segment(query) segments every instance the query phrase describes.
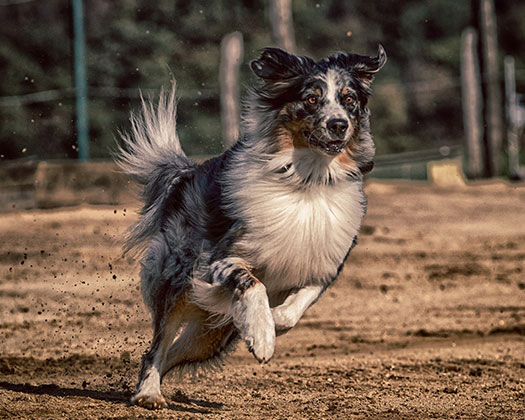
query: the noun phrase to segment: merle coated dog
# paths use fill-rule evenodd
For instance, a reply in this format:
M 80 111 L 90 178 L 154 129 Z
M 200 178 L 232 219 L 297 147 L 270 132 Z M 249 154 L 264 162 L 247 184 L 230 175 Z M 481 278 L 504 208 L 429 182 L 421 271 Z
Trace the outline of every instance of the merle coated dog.
M 139 220 L 129 231 L 125 249 L 142 251 L 141 287 L 144 299 L 152 314 L 154 331 L 150 350 L 143 356 L 137 391 L 130 402 L 149 408 L 161 408 L 167 405 L 161 393 L 161 380 L 171 370 L 218 365 L 239 339 L 244 341 L 257 360 L 266 363 L 273 355 L 276 336 L 289 330 L 337 277 L 350 251 L 355 245 L 360 225 L 366 210 L 366 196 L 363 191 L 363 174 L 372 170 L 375 149 L 370 132 L 367 103 L 374 75 L 386 62 L 385 50 L 380 45 L 377 57 L 338 53 L 316 62 L 310 58 L 296 56 L 275 48 L 264 49 L 259 59 L 251 61 L 251 69 L 261 81 L 251 92 L 245 104 L 242 138 L 223 154 L 199 165 L 187 157 L 181 148 L 175 126 L 175 90 L 161 96 L 157 105 L 144 102 L 141 116 L 131 116 L 132 128 L 130 135 L 124 135 L 118 158 L 121 167 L 143 186 L 142 197 L 144 204 Z

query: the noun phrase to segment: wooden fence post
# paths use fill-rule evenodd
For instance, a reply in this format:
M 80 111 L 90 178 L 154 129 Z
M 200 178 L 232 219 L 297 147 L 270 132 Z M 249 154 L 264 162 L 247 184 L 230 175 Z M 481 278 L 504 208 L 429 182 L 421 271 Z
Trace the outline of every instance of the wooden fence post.
M 224 150 L 229 148 L 238 140 L 240 133 L 240 116 L 239 93 L 239 73 L 240 65 L 243 59 L 243 38 L 241 32 L 234 32 L 224 36 L 221 42 L 221 53 L 219 73 L 221 113 L 222 128 L 224 141 Z
M 519 135 L 520 131 L 525 124 L 525 111 L 520 105 L 516 91 L 515 66 L 515 62 L 514 58 L 510 56 L 506 56 L 504 60 L 505 89 L 506 103 L 507 131 L 508 159 L 508 174 L 511 179 L 516 180 L 525 179 L 525 173 L 524 169 L 520 167 L 520 152 Z
M 269 9 L 269 20 L 271 28 L 272 38 L 273 42 L 280 48 L 285 50 L 291 53 L 295 53 L 296 47 L 294 32 L 292 12 L 292 0 L 270 0 Z
M 503 139 L 502 106 L 501 102 L 500 79 L 498 68 L 498 44 L 497 37 L 496 18 L 493 0 L 480 0 L 480 29 L 482 60 L 482 70 L 484 85 L 485 122 L 487 126 L 486 136 L 487 142 L 488 162 L 488 175 L 493 176 L 499 175 L 500 171 L 500 161 L 502 149 Z
M 481 78 L 479 68 L 479 63 L 477 51 L 477 33 L 474 28 L 470 27 L 463 30 L 461 41 L 461 77 L 463 120 L 465 133 L 466 165 L 466 173 L 469 178 L 479 178 L 485 175 L 483 145 L 483 129 L 482 106 Z

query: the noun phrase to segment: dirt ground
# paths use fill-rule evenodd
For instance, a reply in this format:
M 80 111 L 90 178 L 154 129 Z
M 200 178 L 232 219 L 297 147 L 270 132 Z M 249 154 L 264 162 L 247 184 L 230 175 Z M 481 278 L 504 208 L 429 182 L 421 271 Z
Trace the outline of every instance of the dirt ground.
M 140 357 L 151 339 L 150 319 L 138 291 L 138 264 L 130 258 L 121 259 L 118 238 L 135 217 L 135 206 L 102 207 L 86 206 L 48 211 L 31 211 L 0 214 L 0 419 L 317 419 L 525 419 L 525 186 L 497 183 L 444 190 L 426 184 L 368 183 L 369 209 L 359 242 L 337 282 L 288 334 L 278 339 L 275 357 L 266 365 L 259 365 L 241 343 L 221 371 L 167 379 L 162 386 L 170 408 L 154 412 L 128 404 L 138 373 Z

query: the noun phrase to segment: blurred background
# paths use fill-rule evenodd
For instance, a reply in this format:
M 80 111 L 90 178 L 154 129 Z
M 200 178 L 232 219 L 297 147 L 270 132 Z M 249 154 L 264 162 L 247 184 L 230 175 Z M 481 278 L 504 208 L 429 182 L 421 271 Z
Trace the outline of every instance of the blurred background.
M 375 56 L 378 43 L 383 44 L 389 57 L 388 64 L 377 77 L 370 106 L 373 114 L 372 127 L 379 157 L 400 153 L 434 150 L 444 156 L 461 155 L 465 152 L 464 105 L 462 101 L 461 64 L 462 35 L 467 27 L 475 28 L 478 57 L 482 113 L 493 102 L 500 117 L 497 168 L 487 164 L 472 175 L 478 177 L 508 174 L 506 138 L 509 125 L 505 110 L 504 57 L 514 56 L 516 92 L 525 92 L 525 3 L 517 0 L 484 1 L 430 0 L 296 0 L 288 1 L 293 18 L 290 22 L 295 52 L 318 59 L 339 50 Z M 83 25 L 87 89 L 88 159 L 109 159 L 120 130 L 127 130 L 130 111 L 139 108 L 140 92 L 153 96 L 176 79 L 179 97 L 179 134 L 188 155 L 213 155 L 223 151 L 219 73 L 222 39 L 235 30 L 242 35 L 244 54 L 240 64 L 239 81 L 241 96 L 254 81 L 248 66 L 261 48 L 279 43 L 272 31 L 270 1 L 256 0 L 231 1 L 131 0 L 88 0 L 83 2 Z M 78 157 L 76 97 L 74 0 L 0 0 L 0 163 L 16 159 L 74 159 Z M 490 70 L 483 53 L 483 9 L 485 2 L 492 8 L 493 25 L 489 20 L 488 29 L 496 47 L 496 82 L 501 96 L 487 98 L 486 76 Z M 480 142 L 490 149 L 484 128 L 491 125 L 482 115 Z

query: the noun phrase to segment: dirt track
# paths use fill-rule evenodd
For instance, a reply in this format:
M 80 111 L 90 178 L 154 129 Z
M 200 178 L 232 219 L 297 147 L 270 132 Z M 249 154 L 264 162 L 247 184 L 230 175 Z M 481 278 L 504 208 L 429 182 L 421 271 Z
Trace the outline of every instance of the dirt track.
M 337 283 L 306 314 L 295 329 L 278 339 L 276 355 L 269 364 L 260 366 L 241 344 L 222 371 L 193 377 L 171 377 L 162 385 L 170 407 L 156 413 L 127 404 L 134 387 L 140 358 L 150 339 L 150 322 L 138 290 L 138 267 L 131 259 L 119 259 L 120 249 L 116 241 L 135 216 L 133 207 L 81 207 L 51 211 L 22 212 L 0 215 L 0 419 L 273 419 L 525 419 L 525 186 L 510 186 L 500 183 L 444 191 L 424 184 L 368 184 L 369 210 L 360 240 Z

